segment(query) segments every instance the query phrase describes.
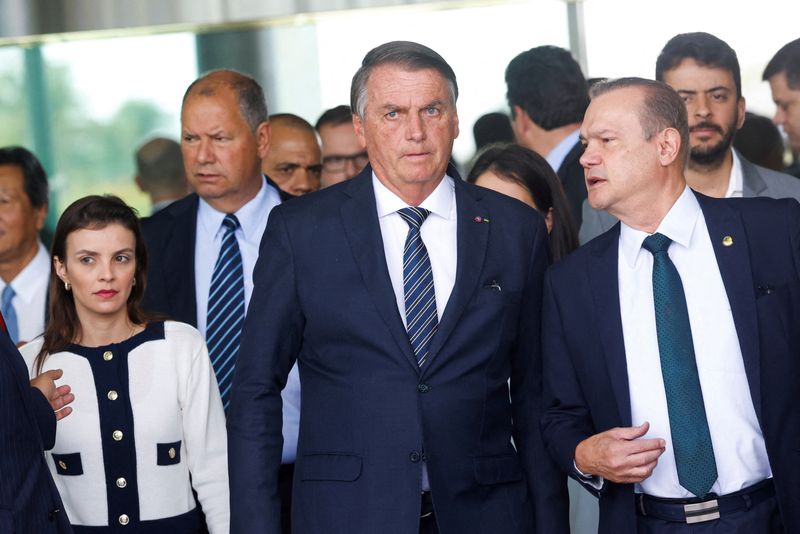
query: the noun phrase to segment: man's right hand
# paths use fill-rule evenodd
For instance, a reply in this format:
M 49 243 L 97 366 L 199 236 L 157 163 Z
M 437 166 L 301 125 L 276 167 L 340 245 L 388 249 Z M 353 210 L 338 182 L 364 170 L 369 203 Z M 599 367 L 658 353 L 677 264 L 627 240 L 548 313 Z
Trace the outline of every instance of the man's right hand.
M 665 451 L 666 440 L 660 438 L 648 439 L 639 439 L 649 431 L 649 422 L 636 427 L 618 427 L 592 436 L 579 443 L 575 451 L 575 465 L 583 474 L 598 476 L 616 483 L 638 483 L 648 478 L 657 464 L 659 456 Z

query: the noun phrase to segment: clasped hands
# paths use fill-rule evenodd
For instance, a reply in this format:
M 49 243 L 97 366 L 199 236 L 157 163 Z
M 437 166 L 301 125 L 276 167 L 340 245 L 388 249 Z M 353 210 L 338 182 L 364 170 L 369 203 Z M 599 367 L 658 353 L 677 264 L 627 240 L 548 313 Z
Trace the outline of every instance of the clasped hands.
M 39 389 L 48 401 L 55 413 L 57 421 L 67 416 L 72 412 L 72 407 L 68 406 L 74 400 L 74 396 L 69 385 L 56 386 L 54 381 L 59 379 L 63 374 L 62 369 L 54 369 L 42 373 L 30 381 L 31 386 Z
M 648 478 L 652 473 L 658 462 L 658 458 L 664 453 L 666 442 L 662 438 L 641 439 L 649 429 L 649 422 L 635 427 L 618 427 L 594 435 L 579 443 L 575 451 L 575 466 L 585 475 L 599 476 L 616 483 L 638 483 Z

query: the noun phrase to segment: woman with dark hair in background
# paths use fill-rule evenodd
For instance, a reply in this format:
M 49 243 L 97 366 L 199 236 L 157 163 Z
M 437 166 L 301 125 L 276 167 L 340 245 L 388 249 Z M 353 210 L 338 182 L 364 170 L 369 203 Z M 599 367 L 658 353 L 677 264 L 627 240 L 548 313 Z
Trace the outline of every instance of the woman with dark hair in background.
M 56 227 L 52 245 L 53 267 L 50 283 L 50 320 L 43 335 L 21 349 L 33 376 L 52 368 L 61 368 L 75 395 L 72 415 L 59 423 L 55 446 L 47 455 L 48 463 L 76 534 L 112 532 L 124 526 L 126 532 L 186 534 L 204 532 L 203 518 L 192 493 L 195 489 L 211 534 L 229 532 L 229 503 L 225 422 L 221 400 L 204 341 L 195 329 L 183 323 L 157 320 L 144 314 L 140 306 L 145 287 L 146 253 L 136 212 L 114 196 L 91 196 L 76 201 L 65 210 Z
M 491 146 L 479 155 L 467 178 L 468 182 L 494 190 L 520 200 L 540 212 L 544 218 L 550 237 L 550 247 L 552 263 L 558 261 L 578 247 L 577 231 L 559 178 L 546 161 L 536 153 L 521 146 L 512 144 L 508 145 Z

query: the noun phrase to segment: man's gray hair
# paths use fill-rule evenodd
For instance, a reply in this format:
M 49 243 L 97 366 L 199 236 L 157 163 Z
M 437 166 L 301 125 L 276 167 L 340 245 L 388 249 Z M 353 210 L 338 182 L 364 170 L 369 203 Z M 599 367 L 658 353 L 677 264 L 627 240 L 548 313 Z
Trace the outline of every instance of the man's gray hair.
M 263 89 L 252 77 L 231 69 L 220 69 L 207 72 L 191 84 L 185 92 L 182 103 L 182 109 L 190 95 L 211 96 L 216 95 L 220 87 L 225 87 L 233 91 L 237 98 L 241 115 L 255 134 L 259 125 L 268 120 L 268 110 Z
M 613 91 L 627 88 L 636 87 L 644 89 L 645 93 L 643 104 L 637 112 L 640 124 L 647 140 L 667 128 L 673 128 L 679 132 L 681 141 L 680 156 L 684 164 L 687 160 L 690 145 L 688 119 L 686 105 L 683 100 L 674 89 L 662 82 L 648 79 L 633 77 L 626 77 L 599 82 L 592 87 L 590 93 L 592 99 Z
M 374 68 L 381 65 L 389 64 L 396 65 L 411 72 L 427 69 L 433 69 L 440 73 L 448 82 L 451 103 L 455 106 L 458 95 L 458 88 L 455 73 L 447 62 L 435 51 L 423 45 L 408 41 L 393 41 L 381 45 L 368 52 L 364 58 L 361 66 L 353 77 L 351 87 L 351 108 L 356 115 L 363 120 L 367 101 L 367 92 L 366 85 L 369 77 Z

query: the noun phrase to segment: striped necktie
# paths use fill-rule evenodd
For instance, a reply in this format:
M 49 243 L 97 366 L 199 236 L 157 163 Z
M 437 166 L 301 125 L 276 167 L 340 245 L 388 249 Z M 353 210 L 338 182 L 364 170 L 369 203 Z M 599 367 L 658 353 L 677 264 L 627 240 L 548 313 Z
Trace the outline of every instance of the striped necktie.
M 245 314 L 244 283 L 242 259 L 235 231 L 239 226 L 239 222 L 235 215 L 229 214 L 223 219 L 224 234 L 220 251 L 214 269 L 209 290 L 206 339 L 209 355 L 217 380 L 224 408 L 227 412 L 230 396 L 230 390 L 236 358 L 240 347 L 240 336 Z
M 670 428 L 679 482 L 685 488 L 698 497 L 705 497 L 718 477 L 712 443 L 706 415 L 693 344 L 687 305 L 680 275 L 667 253 L 672 240 L 658 232 L 646 238 L 641 246 L 653 254 L 653 267 L 652 278 L 657 337 L 661 364 L 662 376 L 665 388 Z
M 12 301 L 16 294 L 10 283 L 4 289 L 0 298 L 0 311 L 5 319 L 6 332 L 15 344 L 18 340 L 18 326 L 17 315 L 12 303 Z
M 427 209 L 409 207 L 397 210 L 401 217 L 405 220 L 409 227 L 405 243 L 403 259 L 403 272 L 404 294 L 407 333 L 419 366 L 424 364 L 428 355 L 429 343 L 436 331 L 438 324 L 433 276 L 429 255 L 420 234 L 420 228 L 430 213 Z

